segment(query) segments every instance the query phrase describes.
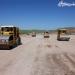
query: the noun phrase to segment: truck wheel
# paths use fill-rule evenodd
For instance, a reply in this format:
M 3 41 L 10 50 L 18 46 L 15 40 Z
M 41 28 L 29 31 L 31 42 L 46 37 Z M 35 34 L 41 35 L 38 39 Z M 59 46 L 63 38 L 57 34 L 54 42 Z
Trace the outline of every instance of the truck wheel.
M 14 46 L 10 46 L 10 49 L 14 48 L 12 47 Z

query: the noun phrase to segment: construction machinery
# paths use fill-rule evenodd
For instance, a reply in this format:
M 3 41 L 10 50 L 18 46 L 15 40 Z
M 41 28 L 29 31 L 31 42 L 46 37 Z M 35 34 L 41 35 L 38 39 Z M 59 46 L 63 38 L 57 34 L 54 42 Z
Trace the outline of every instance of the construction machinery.
M 21 40 L 19 34 L 19 28 L 14 26 L 1 26 L 1 28 L 0 33 L 1 31 L 0 36 L 0 49 L 10 49 L 21 44 Z
M 36 37 L 36 33 L 34 32 L 32 32 L 32 37 Z
M 47 32 L 44 32 L 44 38 L 49 38 L 50 36 L 49 37 L 49 32 L 45 31 Z
M 60 41 L 69 41 L 70 39 L 71 38 L 67 36 L 67 34 L 68 30 L 66 29 L 58 29 L 57 40 Z

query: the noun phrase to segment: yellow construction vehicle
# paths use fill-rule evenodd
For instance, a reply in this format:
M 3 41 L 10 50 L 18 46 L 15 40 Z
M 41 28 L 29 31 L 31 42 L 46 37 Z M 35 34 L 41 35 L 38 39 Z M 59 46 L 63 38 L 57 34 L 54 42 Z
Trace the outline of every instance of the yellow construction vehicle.
M 14 26 L 1 26 L 0 35 L 0 49 L 10 49 L 21 44 L 21 40 L 19 34 L 19 28 Z
M 34 32 L 32 32 L 32 37 L 36 37 L 36 33 Z
M 68 30 L 66 29 L 58 29 L 57 40 L 60 41 L 69 41 L 70 39 L 70 37 L 67 37 L 67 34 Z
M 49 37 L 49 32 L 45 31 L 47 32 L 44 32 L 44 38 L 49 38 L 50 36 Z

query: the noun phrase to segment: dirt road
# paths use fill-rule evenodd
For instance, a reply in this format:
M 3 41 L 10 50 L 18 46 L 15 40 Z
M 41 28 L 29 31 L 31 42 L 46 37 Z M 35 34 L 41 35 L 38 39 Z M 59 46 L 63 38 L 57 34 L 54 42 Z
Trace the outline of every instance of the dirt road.
M 23 36 L 21 36 L 22 41 L 22 45 L 19 46 L 11 50 L 0 50 L 0 75 L 75 75 L 75 36 L 73 35 L 70 36 L 71 38 L 72 39 L 68 42 L 58 41 L 56 39 L 56 35 L 52 35 L 49 39 L 44 39 L 42 35 L 37 35 L 37 37 Z

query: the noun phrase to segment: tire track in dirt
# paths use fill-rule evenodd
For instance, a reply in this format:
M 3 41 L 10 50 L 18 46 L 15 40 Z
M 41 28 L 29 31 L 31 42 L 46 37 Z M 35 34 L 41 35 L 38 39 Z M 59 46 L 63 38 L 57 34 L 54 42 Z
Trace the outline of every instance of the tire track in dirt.
M 68 48 L 69 50 L 70 52 L 71 47 L 70 49 L 69 49 L 69 44 L 66 43 L 65 45 L 64 43 L 66 42 L 61 43 L 63 42 L 60 43 L 56 41 L 50 39 L 46 39 L 42 38 L 39 36 L 35 38 L 30 38 L 32 37 L 28 38 L 22 37 L 22 41 L 23 43 L 22 45 L 18 47 L 13 50 L 7 52 L 7 54 L 5 53 L 6 55 L 5 56 L 10 56 L 8 58 L 8 60 L 7 57 L 5 58 L 2 55 L 1 58 L 3 57 L 3 58 L 4 60 L 3 60 L 0 62 L 4 61 L 6 60 L 7 61 L 9 62 L 2 62 L 4 63 L 2 68 L 0 70 L 0 75 L 26 75 L 24 74 L 29 75 L 75 75 L 75 53 L 73 54 L 72 55 L 69 51 L 68 53 Z M 67 49 L 63 48 L 66 46 L 66 48 Z M 67 47 L 66 45 L 67 45 L 68 45 Z
M 58 71 L 59 72 L 55 73 L 53 74 L 56 75 L 54 74 L 58 75 L 58 74 L 61 75 L 65 74 L 68 69 L 68 68 L 63 62 L 61 57 L 63 56 L 60 54 L 52 54 L 51 56 L 53 57 L 51 58 L 55 64 L 54 65 L 58 66 L 54 69 L 58 69 Z M 60 74 L 59 74 L 59 73 L 60 73 Z
M 71 54 L 65 53 L 62 55 L 62 60 L 64 64 L 68 67 L 66 74 L 67 75 L 75 75 L 75 69 L 74 64 L 75 64 L 71 57 L 70 58 Z
M 48 68 L 50 63 L 46 62 L 46 59 L 48 58 L 46 58 L 43 50 L 46 50 L 43 48 L 48 48 L 46 46 L 50 44 L 49 40 L 47 39 L 38 39 L 41 41 L 39 45 L 38 43 L 37 50 L 37 52 L 35 53 L 37 53 L 35 58 L 33 67 L 32 74 L 30 75 L 49 75 L 47 74 L 52 75 L 51 69 Z M 53 63 L 51 59 L 50 61 L 53 66 Z M 47 72 L 44 70 L 47 69 Z M 50 64 L 50 66 L 51 66 L 51 65 Z M 49 73 L 49 71 L 50 71 L 50 72 Z
M 71 58 L 70 57 L 69 58 L 67 56 L 65 56 L 65 54 L 46 54 L 46 56 L 42 57 L 39 56 L 39 57 L 37 57 L 37 61 L 35 62 L 35 64 L 34 64 L 35 66 L 34 66 L 34 73 L 32 75 L 75 75 L 75 71 L 73 69 L 70 68 L 73 67 L 74 63 L 73 63 L 73 65 L 71 65 L 72 64 Z M 64 59 L 66 59 L 65 61 Z M 71 65 L 71 66 L 70 66 Z M 74 68 L 75 69 L 75 68 Z
M 72 58 L 73 53 L 72 55 L 70 54 L 65 54 L 65 58 L 63 59 L 66 59 L 66 62 L 63 62 L 68 66 L 69 72 L 70 73 L 74 73 L 71 75 L 75 75 L 75 60 L 73 56 Z
M 65 54 L 66 59 L 67 58 L 74 68 L 75 68 L 75 64 L 74 66 L 75 62 L 75 61 L 71 54 Z
M 39 40 L 41 41 L 40 46 L 39 44 L 37 50 L 38 48 L 37 53 L 34 63 L 35 62 L 33 67 L 34 69 L 32 74 L 30 75 L 75 75 L 75 74 L 71 69 L 70 71 L 71 66 L 72 68 L 75 63 L 73 60 L 74 60 L 74 59 L 70 57 L 67 53 L 64 52 L 60 53 L 51 53 L 53 54 L 49 53 L 51 51 L 48 52 L 44 51 L 47 53 L 44 53 L 43 48 L 44 50 L 48 48 L 52 49 L 52 47 L 53 46 L 54 46 L 56 47 L 57 49 L 56 45 L 55 44 L 54 42 L 54 45 L 52 43 L 52 46 L 50 47 L 46 46 L 49 45 L 50 45 L 50 40 L 48 39 L 41 39 L 43 40 Z M 62 48 L 58 48 L 59 50 L 60 49 Z
M 27 50 L 26 49 L 24 50 L 24 48 L 26 46 L 26 48 L 27 48 L 28 45 L 32 44 L 32 42 L 34 42 L 36 40 L 36 38 L 31 38 L 29 40 L 25 41 L 27 38 L 25 40 L 22 40 L 23 41 L 23 44 L 11 50 L 6 52 L 7 53 L 6 56 L 3 58 L 3 60 L 0 62 L 1 63 L 1 62 L 6 60 L 6 63 L 4 62 L 2 63 L 2 65 L 0 64 L 1 66 L 0 66 L 0 75 L 8 75 L 5 73 L 8 72 L 8 69 L 12 67 L 16 64 L 19 63 L 20 60 L 22 61 L 22 59 L 27 58 L 25 57 L 27 54 L 24 55 L 24 52 L 27 52 Z M 20 57 L 24 57 L 24 58 L 20 59 Z M 25 37 L 22 37 L 24 39 Z M 24 41 L 26 42 L 24 43 Z M 7 58 L 7 60 L 5 58 Z M 26 45 L 24 46 L 24 45 Z M 8 58 L 7 57 L 8 57 Z M 11 70 L 10 70 L 11 71 Z M 9 73 L 10 73 L 10 72 Z

